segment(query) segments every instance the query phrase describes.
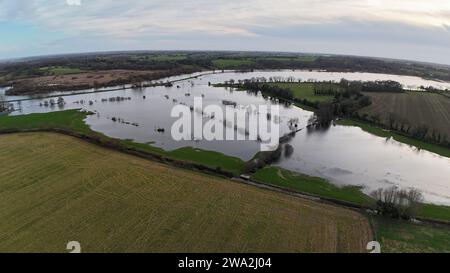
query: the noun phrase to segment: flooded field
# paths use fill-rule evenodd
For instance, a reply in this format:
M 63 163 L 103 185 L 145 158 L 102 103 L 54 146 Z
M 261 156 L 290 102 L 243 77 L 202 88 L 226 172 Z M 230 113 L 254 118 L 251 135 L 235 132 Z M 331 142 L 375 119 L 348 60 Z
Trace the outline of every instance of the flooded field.
M 245 111 L 244 106 L 251 105 L 271 105 L 279 103 L 256 94 L 213 87 L 208 84 L 221 83 L 230 79 L 239 80 L 260 77 L 292 77 L 296 79 L 324 81 L 339 81 L 342 77 L 351 80 L 396 80 L 409 89 L 416 89 L 422 86 L 432 86 L 443 89 L 450 88 L 450 83 L 431 81 L 413 77 L 365 73 L 337 73 L 282 70 L 284 71 L 260 71 L 248 73 L 236 73 L 232 72 L 212 74 L 201 76 L 203 73 L 173 77 L 164 80 L 181 80 L 174 83 L 172 87 L 155 87 L 139 89 L 131 89 L 64 96 L 64 103 L 58 103 L 58 97 L 26 100 L 14 102 L 14 108 L 19 109 L 11 114 L 14 115 L 82 108 L 96 113 L 87 118 L 86 122 L 94 130 L 115 138 L 128 139 L 143 143 L 147 143 L 168 150 L 189 146 L 216 151 L 246 160 L 251 159 L 259 150 L 259 143 L 255 141 L 207 141 L 203 140 L 183 141 L 176 141 L 171 138 L 170 129 L 176 119 L 171 117 L 171 109 L 177 105 L 193 106 L 194 97 L 203 97 L 203 105 L 219 105 L 224 108 L 224 100 L 238 103 L 237 111 Z M 395 185 L 405 188 L 413 187 L 421 190 L 428 202 L 450 205 L 450 159 L 397 142 L 369 134 L 356 127 L 340 126 L 332 126 L 329 130 L 323 131 L 301 130 L 290 142 L 294 149 L 293 154 L 280 160 L 276 165 L 287 169 L 325 178 L 339 185 L 361 185 L 367 193 L 380 187 Z M 290 131 L 290 122 L 295 119 L 299 128 L 305 127 L 313 113 L 294 106 L 280 105 L 279 123 L 281 136 Z M 6 100 L 30 99 L 30 97 L 11 97 Z M 241 130 L 236 130 L 236 134 L 243 134 Z M 192 76 L 200 77 L 182 80 Z M 52 93 L 55 97 L 60 93 Z M 194 110 L 193 114 L 200 114 Z M 88 92 L 93 90 L 78 91 Z

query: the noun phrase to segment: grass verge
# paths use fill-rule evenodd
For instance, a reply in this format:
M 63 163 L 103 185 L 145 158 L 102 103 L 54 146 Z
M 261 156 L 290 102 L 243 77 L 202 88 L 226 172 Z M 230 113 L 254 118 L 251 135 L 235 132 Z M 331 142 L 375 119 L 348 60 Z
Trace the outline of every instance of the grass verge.
M 420 252 L 429 253 L 438 253 L 445 252 L 450 253 L 450 233 L 448 228 L 425 225 L 414 224 L 409 222 L 380 217 L 373 217 L 373 223 L 376 233 L 376 240 L 381 243 L 382 252 L 387 253 L 416 253 Z
M 359 205 L 366 206 L 371 204 L 371 198 L 363 193 L 359 187 L 350 186 L 342 187 L 335 186 L 326 180 L 321 178 L 304 175 L 276 167 L 266 167 L 256 172 L 252 177 L 253 180 L 264 183 L 300 192 L 347 202 Z
M 324 179 L 316 177 L 313 177 L 276 167 L 266 167 L 253 174 L 251 178 L 255 181 L 288 189 L 302 193 L 315 195 L 315 196 L 337 200 L 346 202 L 360 206 L 369 206 L 373 205 L 374 201 L 371 197 L 363 193 L 359 187 L 352 186 L 340 187 L 336 186 Z M 423 219 L 450 222 L 450 207 L 431 204 L 422 204 L 419 209 L 417 216 Z
M 164 158 L 202 165 L 215 170 L 229 172 L 236 176 L 242 173 L 244 168 L 245 162 L 238 158 L 227 156 L 221 153 L 196 149 L 189 147 L 182 148 L 172 151 L 168 151 L 146 144 L 138 143 L 126 140 L 119 140 L 110 138 L 100 133 L 91 130 L 89 126 L 85 124 L 84 120 L 88 114 L 77 110 L 68 110 L 66 111 L 56 112 L 41 114 L 34 114 L 18 116 L 0 116 L 0 131 L 15 130 L 19 131 L 24 130 L 40 130 L 63 129 L 79 133 L 105 141 L 112 141 L 127 148 L 133 149 L 137 151 L 159 156 Z M 359 187 L 338 187 L 321 178 L 307 176 L 278 168 L 274 167 L 267 167 L 254 174 L 252 178 L 257 181 L 268 184 L 286 188 L 292 190 L 347 202 L 359 205 L 366 205 L 370 204 L 370 197 L 362 193 Z M 450 207 L 428 204 L 424 204 L 420 210 L 418 216 L 426 219 L 450 221 Z

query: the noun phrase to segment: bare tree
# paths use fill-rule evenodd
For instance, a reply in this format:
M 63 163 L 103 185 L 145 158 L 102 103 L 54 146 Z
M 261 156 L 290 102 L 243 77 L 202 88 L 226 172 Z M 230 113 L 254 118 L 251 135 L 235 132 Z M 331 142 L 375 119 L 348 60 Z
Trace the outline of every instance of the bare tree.
M 8 107 L 6 102 L 5 102 L 6 100 L 4 95 L 2 94 L 0 94 L 0 112 L 2 112 L 6 111 Z
M 421 202 L 423 202 L 423 198 L 422 194 L 419 190 L 415 189 L 405 190 L 401 190 L 394 186 L 393 187 L 382 189 L 381 188 L 373 192 L 372 192 L 371 196 L 376 200 L 377 209 L 380 214 L 396 218 L 410 219 L 416 214 Z
M 389 129 L 394 129 L 394 126 L 397 119 L 397 116 L 393 113 L 389 113 L 388 116 L 389 125 Z

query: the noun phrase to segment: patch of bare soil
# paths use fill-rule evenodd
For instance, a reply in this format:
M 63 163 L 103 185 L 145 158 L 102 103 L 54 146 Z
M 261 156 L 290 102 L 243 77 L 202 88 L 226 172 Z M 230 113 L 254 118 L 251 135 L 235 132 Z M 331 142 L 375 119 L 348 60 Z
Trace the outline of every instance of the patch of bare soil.
M 68 91 L 113 86 L 137 82 L 155 80 L 162 78 L 185 73 L 185 71 L 176 69 L 174 70 L 154 70 L 150 71 L 128 70 L 117 70 L 97 71 L 66 75 L 44 76 L 17 80 L 12 83 L 12 88 L 6 92 L 9 95 L 15 95 L 32 94 L 45 93 L 55 91 Z

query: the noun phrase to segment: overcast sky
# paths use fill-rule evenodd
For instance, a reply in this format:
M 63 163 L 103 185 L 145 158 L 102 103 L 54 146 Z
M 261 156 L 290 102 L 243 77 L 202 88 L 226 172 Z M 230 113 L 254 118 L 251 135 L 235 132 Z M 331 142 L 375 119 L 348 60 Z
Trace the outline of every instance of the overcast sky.
M 0 59 L 49 54 L 117 50 L 174 50 L 178 49 L 197 50 L 257 50 L 347 54 L 408 59 L 450 64 L 450 1 L 445 0 L 255 0 L 60 0 L 0 0 Z

